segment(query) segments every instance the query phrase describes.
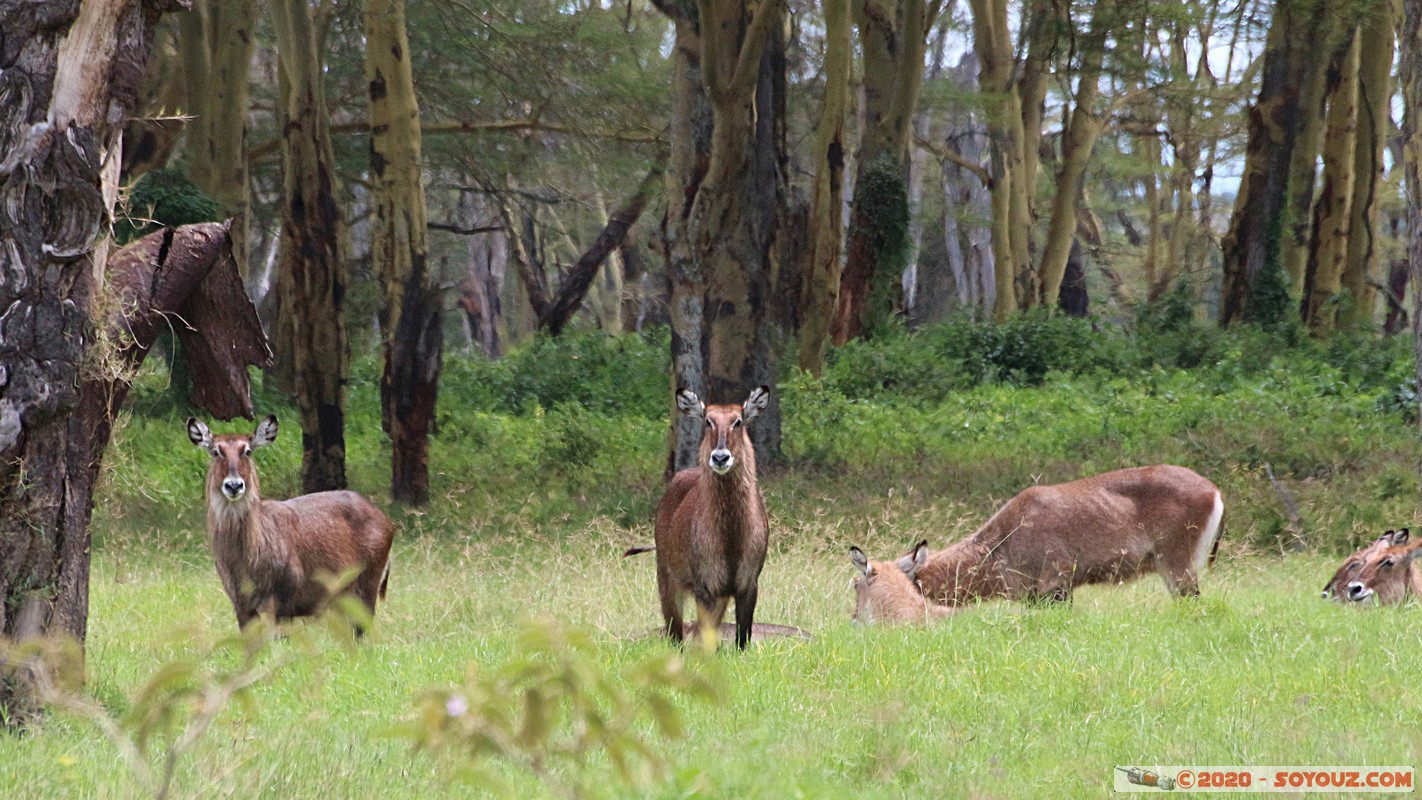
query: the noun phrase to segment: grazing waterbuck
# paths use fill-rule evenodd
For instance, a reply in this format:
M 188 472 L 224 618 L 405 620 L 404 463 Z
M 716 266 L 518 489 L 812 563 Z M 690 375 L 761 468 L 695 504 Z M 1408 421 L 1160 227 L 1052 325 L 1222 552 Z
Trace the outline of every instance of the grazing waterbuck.
M 395 526 L 383 512 L 363 496 L 351 491 L 318 492 L 281 501 L 262 499 L 253 451 L 277 439 L 278 420 L 270 415 L 260 422 L 253 433 L 213 435 L 205 423 L 189 417 L 186 427 L 191 442 L 212 454 L 206 477 L 207 519 L 210 544 L 221 581 L 234 609 L 240 628 L 259 615 L 280 621 L 317 614 L 329 599 L 328 581 L 353 571 L 359 571 L 346 588 L 373 615 L 377 599 L 386 596 L 389 554 Z
M 755 451 L 745 428 L 768 405 L 768 388 L 763 386 L 752 391 L 743 403 L 705 406 L 694 392 L 684 388 L 676 394 L 679 412 L 704 420 L 705 426 L 697 466 L 676 472 L 658 507 L 655 518 L 656 573 L 666 636 L 680 643 L 684 635 L 682 607 L 687 594 L 696 602 L 697 625 L 707 646 L 715 647 L 717 632 L 732 597 L 735 601 L 736 645 L 744 650 L 751 638 L 758 593 L 758 579 L 766 556 L 769 528 L 763 501 L 757 482 Z
M 1189 469 L 1167 464 L 1114 471 L 1062 484 L 1029 487 L 1010 500 L 973 535 L 918 562 L 919 547 L 896 562 L 902 571 L 914 576 L 928 600 L 953 607 L 988 598 L 1067 600 L 1076 586 L 1102 582 L 1125 582 L 1152 570 L 1160 574 L 1170 592 L 1182 596 L 1198 595 L 1199 576 L 1216 551 L 1224 513 L 1223 499 L 1216 485 Z
M 907 564 L 869 560 L 860 548 L 853 546 L 849 549 L 850 558 L 861 574 L 854 579 L 856 601 L 853 620 L 865 624 L 928 621 L 950 615 L 957 610 L 928 600 L 917 583 L 916 576 L 927 560 L 927 540 L 919 543 L 909 555 Z

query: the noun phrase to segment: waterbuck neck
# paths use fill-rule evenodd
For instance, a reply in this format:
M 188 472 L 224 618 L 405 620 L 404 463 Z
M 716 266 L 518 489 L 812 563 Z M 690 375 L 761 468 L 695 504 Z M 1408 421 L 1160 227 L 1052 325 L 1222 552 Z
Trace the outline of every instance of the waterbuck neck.
M 228 474 L 224 464 L 215 461 L 209 471 L 207 519 L 211 544 L 214 548 L 243 555 L 246 561 L 255 562 L 260 554 L 266 550 L 266 538 L 263 534 L 261 507 L 263 503 L 256 471 L 251 469 L 244 477 L 246 489 L 242 497 L 231 501 L 222 493 L 221 484 Z
M 928 599 L 951 605 L 961 605 L 983 598 L 1006 594 L 1007 586 L 999 570 L 995 569 L 993 549 L 975 534 L 931 555 L 916 576 Z

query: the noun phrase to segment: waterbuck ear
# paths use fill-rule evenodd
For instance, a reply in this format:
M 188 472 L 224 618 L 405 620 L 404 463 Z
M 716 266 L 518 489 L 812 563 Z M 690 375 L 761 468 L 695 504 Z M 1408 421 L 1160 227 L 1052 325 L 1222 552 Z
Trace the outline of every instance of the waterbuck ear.
M 910 553 L 902 557 L 896 562 L 898 566 L 910 579 L 914 579 L 918 571 L 925 566 L 927 557 L 927 539 L 919 542 Z
M 769 398 L 769 388 L 763 385 L 753 390 L 743 404 L 742 419 L 748 423 L 768 406 Z
M 869 564 L 866 555 L 856 546 L 850 546 L 849 551 L 850 559 L 859 570 L 863 576 L 868 577 L 872 575 L 873 569 Z
M 676 400 L 678 409 L 683 413 L 700 418 L 705 418 L 705 409 L 704 405 L 697 395 L 689 389 L 683 388 L 677 394 Z
M 1419 539 L 1409 545 L 1403 555 L 1404 560 L 1409 561 L 1422 554 L 1422 536 Z
M 269 415 L 258 424 L 250 440 L 250 446 L 254 449 L 271 443 L 277 438 L 279 427 L 277 419 L 274 415 Z
M 1403 528 L 1396 531 L 1393 536 L 1392 543 L 1394 546 L 1406 544 L 1411 536 L 1408 528 Z
M 211 449 L 213 444 L 212 434 L 207 426 L 202 422 L 193 417 L 189 417 L 186 424 L 187 433 L 190 440 L 193 444 L 207 449 Z

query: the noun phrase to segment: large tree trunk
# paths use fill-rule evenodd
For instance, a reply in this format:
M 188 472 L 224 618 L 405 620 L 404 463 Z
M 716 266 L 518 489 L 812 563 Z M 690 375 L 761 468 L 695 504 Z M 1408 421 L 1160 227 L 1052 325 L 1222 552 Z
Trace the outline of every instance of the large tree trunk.
M 345 223 L 336 201 L 335 167 L 323 86 L 323 71 L 309 6 L 304 0 L 275 0 L 273 7 L 278 43 L 282 97 L 281 120 L 284 182 L 279 276 L 278 375 L 296 397 L 303 437 L 302 485 L 304 493 L 345 488 L 344 403 L 350 361 L 343 305 L 347 282 Z
M 392 462 L 392 498 L 398 502 L 424 506 L 429 500 L 428 440 L 434 420 L 443 352 L 442 300 L 437 271 L 430 269 L 425 235 L 426 218 L 423 186 L 419 111 L 410 64 L 404 0 L 366 0 L 363 11 L 366 39 L 366 71 L 370 102 L 371 133 L 370 150 L 373 185 L 374 223 L 371 239 L 372 266 L 384 285 L 384 301 L 380 314 L 384 361 L 381 385 L 382 417 L 391 442 Z
M 79 412 L 92 400 L 82 388 L 109 252 L 108 229 L 120 161 L 121 121 L 133 112 L 151 46 L 153 24 L 172 4 L 129 0 L 0 6 L 0 199 L 0 308 L 4 308 L 0 340 L 0 636 L 16 639 L 63 633 L 83 641 L 88 615 L 89 523 L 95 474 L 93 420 Z M 10 670 L 0 670 L 0 718 L 20 720 L 29 706 L 29 692 Z
M 824 92 L 822 99 L 814 153 L 816 164 L 809 221 L 812 252 L 801 292 L 798 351 L 800 368 L 818 377 L 822 372 L 825 347 L 838 303 L 844 230 L 842 213 L 845 159 L 845 124 L 849 99 L 850 68 L 852 59 L 850 0 L 824 0 L 825 27 Z
M 696 391 L 709 402 L 741 402 L 755 386 L 775 382 L 765 312 L 772 268 L 770 255 L 784 180 L 781 165 L 784 151 L 784 6 L 777 0 L 766 0 L 749 15 L 740 0 L 700 0 L 694 8 L 658 0 L 658 7 L 675 21 L 672 151 L 668 168 L 668 209 L 662 225 L 671 283 L 673 382 Z M 700 423 L 683 417 L 673 423 L 667 474 L 694 464 L 701 435 Z M 772 461 L 779 451 L 779 405 L 773 394 L 771 405 L 750 430 L 759 458 Z
M 1318 0 L 1284 0 L 1276 6 L 1267 42 L 1258 100 L 1250 112 L 1246 160 L 1230 228 L 1223 241 L 1224 285 L 1220 313 L 1221 323 L 1226 325 L 1242 322 L 1276 323 L 1288 318 L 1290 286 L 1281 257 L 1282 239 L 1288 219 L 1289 192 L 1295 188 L 1290 185 L 1295 150 L 1312 109 L 1304 105 L 1299 89 L 1308 85 L 1314 70 L 1319 69 L 1317 48 L 1329 21 Z
M 927 34 L 939 3 L 926 4 L 925 0 L 855 0 L 853 8 L 863 54 L 863 121 L 846 254 L 832 336 L 837 345 L 865 335 L 902 307 L 899 277 L 909 250 L 908 144 L 922 76 Z

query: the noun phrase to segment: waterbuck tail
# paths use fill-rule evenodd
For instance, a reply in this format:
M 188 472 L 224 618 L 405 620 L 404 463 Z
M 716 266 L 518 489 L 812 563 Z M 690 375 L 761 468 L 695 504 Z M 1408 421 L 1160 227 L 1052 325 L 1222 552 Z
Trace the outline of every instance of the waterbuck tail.
M 638 546 L 627 549 L 623 554 L 624 558 L 647 552 L 656 551 L 656 545 L 651 545 L 649 546 Z

